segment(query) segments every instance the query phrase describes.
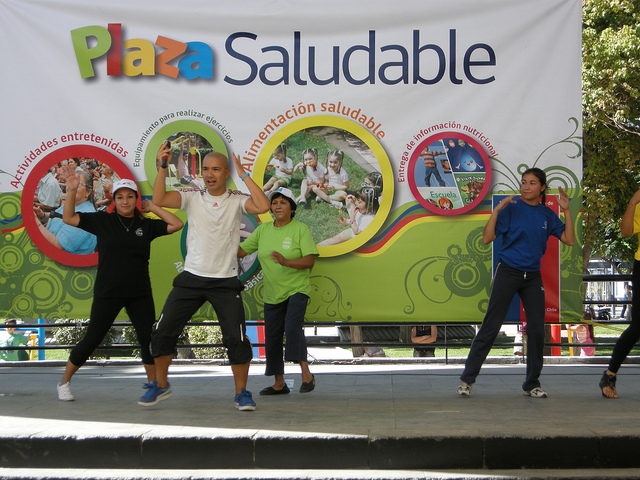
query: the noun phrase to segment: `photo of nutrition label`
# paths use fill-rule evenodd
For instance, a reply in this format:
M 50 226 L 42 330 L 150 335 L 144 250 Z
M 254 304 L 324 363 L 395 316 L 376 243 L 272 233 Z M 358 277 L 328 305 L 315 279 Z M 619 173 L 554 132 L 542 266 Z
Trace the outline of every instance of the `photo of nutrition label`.
M 481 202 L 489 188 L 491 180 L 491 165 L 486 151 L 473 139 L 463 134 L 454 132 L 441 132 L 427 138 L 419 144 L 413 153 L 408 168 L 408 182 L 412 192 L 417 201 L 432 212 L 444 215 L 457 215 L 469 211 Z

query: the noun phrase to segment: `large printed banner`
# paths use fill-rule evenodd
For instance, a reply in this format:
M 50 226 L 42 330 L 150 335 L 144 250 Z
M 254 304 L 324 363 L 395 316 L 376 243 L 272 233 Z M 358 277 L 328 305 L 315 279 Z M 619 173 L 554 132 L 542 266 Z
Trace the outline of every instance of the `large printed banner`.
M 88 318 L 97 264 L 94 238 L 62 224 L 59 213 L 65 200 L 64 167 L 71 164 L 82 176 L 85 191 L 76 208 L 90 211 L 110 208 L 112 183 L 119 178 L 134 178 L 144 196 L 150 196 L 157 172 L 156 154 L 163 141 L 172 142 L 167 189 L 202 189 L 201 161 L 208 152 L 237 153 L 254 180 L 267 188 L 286 184 L 300 200 L 296 218 L 309 225 L 321 252 L 312 273 L 313 291 L 307 315 L 309 321 L 480 321 L 486 307 L 491 281 L 492 245 L 483 245 L 481 232 L 491 210 L 493 195 L 517 193 L 522 171 L 533 166 L 546 170 L 552 195 L 560 185 L 568 191 L 578 230 L 581 201 L 581 2 L 577 0 L 428 0 L 277 1 L 55 0 L 0 0 L 0 33 L 3 149 L 0 158 L 0 318 Z M 570 248 L 561 245 L 546 266 L 559 281 L 555 312 L 562 322 L 580 319 L 581 244 Z M 183 231 L 153 242 L 151 270 L 156 308 L 160 308 L 185 260 L 187 225 Z M 263 272 L 253 256 L 240 263 L 248 319 L 262 319 Z M 243 238 L 271 216 L 245 217 L 240 229 Z M 360 232 L 355 236 L 345 221 L 358 203 Z M 247 190 L 233 170 L 228 188 Z M 328 186 L 313 185 L 316 178 L 334 177 Z M 197 318 L 215 317 L 207 305 Z M 294 167 L 290 178 L 282 171 Z

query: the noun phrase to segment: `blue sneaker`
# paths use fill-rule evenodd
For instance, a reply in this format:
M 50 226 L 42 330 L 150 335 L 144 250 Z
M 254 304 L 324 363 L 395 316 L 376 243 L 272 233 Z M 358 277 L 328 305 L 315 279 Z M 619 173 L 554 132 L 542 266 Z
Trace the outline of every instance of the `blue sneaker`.
M 243 411 L 254 411 L 256 407 L 256 403 L 252 400 L 252 396 L 251 392 L 247 391 L 246 389 L 242 389 L 241 393 L 235 396 L 235 406 L 238 410 Z
M 138 404 L 142 406 L 151 406 L 156 404 L 163 400 L 164 400 L 172 396 L 170 385 L 168 383 L 166 388 L 162 388 L 158 386 L 155 380 L 151 383 L 145 383 L 144 388 L 149 390 L 139 399 Z

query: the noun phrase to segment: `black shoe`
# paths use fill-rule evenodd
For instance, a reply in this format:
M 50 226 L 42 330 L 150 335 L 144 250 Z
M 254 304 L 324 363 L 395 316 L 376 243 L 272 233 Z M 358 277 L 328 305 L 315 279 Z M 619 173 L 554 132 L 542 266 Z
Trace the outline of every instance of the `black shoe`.
M 303 382 L 300 388 L 300 393 L 307 393 L 313 391 L 315 387 L 315 376 L 312 375 L 312 379 L 311 382 Z
M 289 387 L 285 384 L 283 388 L 278 390 L 279 389 L 275 389 L 271 386 L 269 386 L 263 389 L 258 393 L 261 395 L 276 395 L 287 394 L 291 393 Z
M 617 398 L 616 383 L 617 375 L 608 375 L 606 369 L 603 374 L 599 383 L 599 387 L 601 388 L 602 396 L 606 398 Z M 614 396 L 610 397 L 604 393 L 604 388 L 610 388 Z

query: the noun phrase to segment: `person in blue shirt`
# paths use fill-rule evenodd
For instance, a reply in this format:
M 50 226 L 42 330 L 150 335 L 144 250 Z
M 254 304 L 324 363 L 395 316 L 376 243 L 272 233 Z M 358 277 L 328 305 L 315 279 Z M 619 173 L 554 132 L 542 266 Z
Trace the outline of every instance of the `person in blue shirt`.
M 559 204 L 565 216 L 565 224 L 545 203 L 546 173 L 538 168 L 531 168 L 522 173 L 521 196 L 512 195 L 505 198 L 494 209 L 483 231 L 483 242 L 488 245 L 501 235 L 503 242 L 494 276 L 487 310 L 481 326 L 472 344 L 457 392 L 461 396 L 469 396 L 473 385 L 505 319 L 512 300 L 516 293 L 520 296 L 526 315 L 528 343 L 526 378 L 522 386 L 524 395 L 536 398 L 546 398 L 547 394 L 541 387 L 539 379 L 543 363 L 545 302 L 544 288 L 540 271 L 541 259 L 546 250 L 548 238 L 553 235 L 570 247 L 575 241 L 574 227 L 569 208 L 569 197 L 560 186 Z

